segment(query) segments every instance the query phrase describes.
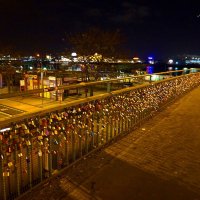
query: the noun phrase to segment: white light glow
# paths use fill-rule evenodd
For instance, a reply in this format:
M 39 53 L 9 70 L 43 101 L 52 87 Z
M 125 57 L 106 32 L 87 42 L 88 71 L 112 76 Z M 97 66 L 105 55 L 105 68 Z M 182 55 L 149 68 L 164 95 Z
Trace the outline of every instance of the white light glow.
M 73 56 L 73 57 L 78 55 L 76 54 L 78 53 L 73 52 L 72 54 L 71 52 L 71 56 Z
M 5 129 L 1 129 L 0 132 L 4 132 L 10 130 L 12 128 L 3 128 Z

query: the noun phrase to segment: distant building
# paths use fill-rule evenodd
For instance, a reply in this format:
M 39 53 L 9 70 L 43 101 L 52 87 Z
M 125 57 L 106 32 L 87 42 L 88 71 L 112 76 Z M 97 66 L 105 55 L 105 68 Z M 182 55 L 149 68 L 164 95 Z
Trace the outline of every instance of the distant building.
M 196 64 L 200 64 L 200 55 L 181 55 L 174 59 L 169 59 L 168 63 L 169 64 L 174 64 L 183 65 Z M 169 63 L 170 62 L 172 62 L 173 60 L 173 63 Z
M 194 55 L 187 55 L 189 56 L 185 56 L 185 64 L 200 64 L 200 56 Z

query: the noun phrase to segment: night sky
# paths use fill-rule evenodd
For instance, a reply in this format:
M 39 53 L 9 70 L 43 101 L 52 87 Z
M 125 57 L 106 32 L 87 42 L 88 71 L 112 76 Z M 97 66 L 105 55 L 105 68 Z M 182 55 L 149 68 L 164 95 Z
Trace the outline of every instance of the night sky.
M 174 0 L 174 1 L 126 0 L 122 1 L 116 0 L 111 1 L 107 0 L 89 1 L 91 0 L 32 0 L 0 0 L 0 47 L 11 46 L 17 50 L 28 54 L 32 54 L 37 52 L 46 53 L 54 53 L 63 51 L 67 45 L 64 39 L 66 33 L 73 33 L 84 30 L 90 27 L 98 27 L 107 30 L 120 30 L 122 34 L 126 39 L 125 47 L 130 50 L 131 54 L 144 58 L 151 55 L 159 59 L 182 54 L 193 54 L 200 55 L 200 0 L 196 1 L 192 0 L 188 1 Z

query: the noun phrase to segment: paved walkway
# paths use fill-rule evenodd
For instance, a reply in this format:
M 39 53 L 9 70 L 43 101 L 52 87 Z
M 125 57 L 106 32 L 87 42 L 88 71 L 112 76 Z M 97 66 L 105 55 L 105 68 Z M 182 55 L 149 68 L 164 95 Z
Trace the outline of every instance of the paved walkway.
M 56 199 L 69 200 L 87 200 L 91 199 L 106 200 L 200 200 L 200 103 L 200 88 L 197 88 L 169 107 L 152 119 L 146 122 L 142 127 L 106 148 L 90 155 L 66 170 L 56 178 L 44 184 L 22 197 L 21 200 L 29 199 L 30 200 L 52 200 Z
M 0 99 L 0 123 L 2 120 L 2 122 L 8 119 L 14 119 L 15 117 L 19 117 L 24 115 L 27 114 L 34 114 L 34 113 L 46 110 L 53 108 L 57 108 L 58 106 L 62 106 L 67 104 L 67 103 L 86 98 L 84 93 L 81 95 L 75 95 L 69 96 L 62 101 L 57 101 L 46 98 L 42 98 L 37 96 L 18 96 L 5 99 Z M 104 94 L 100 91 L 95 91 L 93 96 Z M 4 107 L 11 108 L 6 111 L 5 112 L 5 108 L 1 109 L 1 107 Z M 20 114 L 17 114 L 17 110 L 18 112 Z M 89 98 L 89 93 L 88 96 Z

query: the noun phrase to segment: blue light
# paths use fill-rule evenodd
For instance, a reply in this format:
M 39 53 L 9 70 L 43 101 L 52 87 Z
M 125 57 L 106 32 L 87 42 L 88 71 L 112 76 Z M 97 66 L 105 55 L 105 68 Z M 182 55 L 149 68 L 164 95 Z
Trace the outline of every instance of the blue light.
M 153 74 L 153 66 L 147 66 L 146 68 L 146 72 L 149 74 Z

